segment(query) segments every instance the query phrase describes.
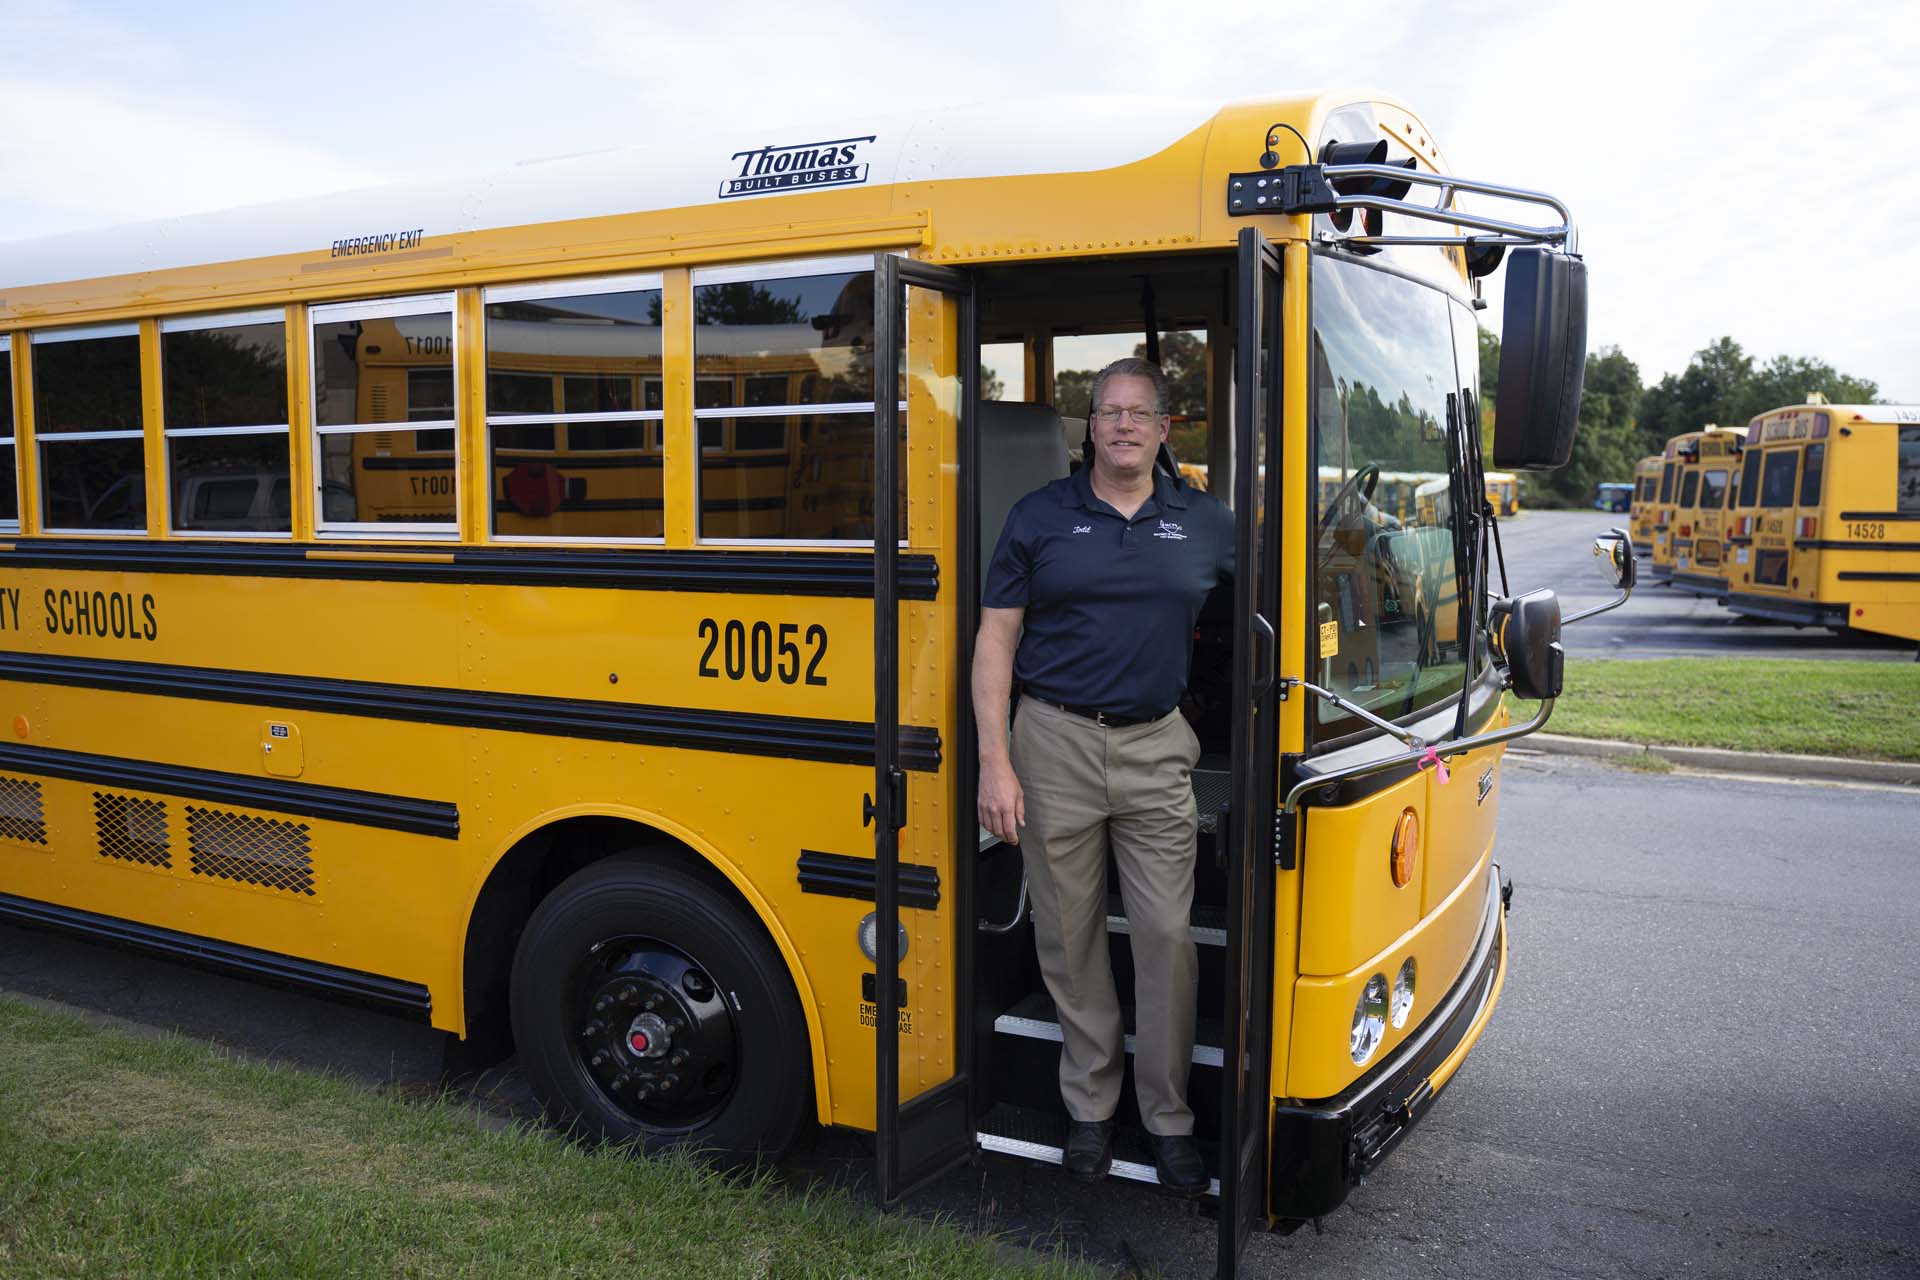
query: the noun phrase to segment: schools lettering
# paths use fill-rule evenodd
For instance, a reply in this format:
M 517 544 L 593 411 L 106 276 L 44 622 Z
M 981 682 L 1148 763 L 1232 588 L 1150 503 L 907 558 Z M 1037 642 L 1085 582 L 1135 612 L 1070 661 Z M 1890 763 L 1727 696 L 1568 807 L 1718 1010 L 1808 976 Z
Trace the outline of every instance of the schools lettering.
M 79 591 L 48 588 L 44 593 L 45 627 L 49 634 L 147 641 L 157 639 L 157 602 L 151 592 L 136 599 L 132 592 Z M 0 587 L 0 613 L 10 620 L 12 629 L 18 629 L 18 590 Z

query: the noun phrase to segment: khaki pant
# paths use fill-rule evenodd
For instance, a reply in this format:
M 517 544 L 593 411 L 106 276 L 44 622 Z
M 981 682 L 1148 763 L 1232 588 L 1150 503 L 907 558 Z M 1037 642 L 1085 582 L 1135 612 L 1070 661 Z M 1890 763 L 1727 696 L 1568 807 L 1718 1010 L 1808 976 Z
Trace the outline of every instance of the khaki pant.
M 1107 946 L 1106 852 L 1111 843 L 1131 938 L 1136 992 L 1135 1082 L 1142 1122 L 1150 1134 L 1191 1134 L 1195 1122 L 1185 1097 L 1194 1038 L 1197 961 L 1189 924 L 1196 856 L 1196 809 L 1189 775 L 1200 754 L 1197 737 L 1177 710 L 1150 724 L 1112 729 L 1030 698 L 1021 699 L 1012 732 L 1011 759 L 1026 799 L 1021 844 L 1030 886 L 1039 962 L 1064 1034 L 1059 1083 L 1067 1111 L 1075 1121 L 1105 1121 L 1117 1108 L 1125 1062 L 1122 1021 Z

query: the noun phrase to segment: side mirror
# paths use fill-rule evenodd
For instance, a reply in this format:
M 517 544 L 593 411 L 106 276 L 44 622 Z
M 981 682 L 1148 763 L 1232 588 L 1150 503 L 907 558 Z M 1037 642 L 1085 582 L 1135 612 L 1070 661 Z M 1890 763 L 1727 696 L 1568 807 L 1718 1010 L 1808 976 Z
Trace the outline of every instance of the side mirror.
M 1561 616 L 1558 598 L 1551 589 L 1542 589 L 1495 601 L 1490 608 L 1489 629 L 1496 658 L 1506 667 L 1510 688 L 1521 698 L 1540 700 L 1558 698 L 1563 684 L 1564 652 L 1560 643 Z
M 1583 388 L 1587 307 L 1586 266 L 1582 259 L 1529 247 L 1510 253 L 1507 266 L 1493 454 L 1496 467 L 1503 470 L 1548 470 L 1563 467 L 1570 461 Z
M 1636 564 L 1630 536 L 1617 529 L 1594 539 L 1592 554 L 1600 559 L 1607 580 L 1615 590 L 1630 592 L 1636 583 Z

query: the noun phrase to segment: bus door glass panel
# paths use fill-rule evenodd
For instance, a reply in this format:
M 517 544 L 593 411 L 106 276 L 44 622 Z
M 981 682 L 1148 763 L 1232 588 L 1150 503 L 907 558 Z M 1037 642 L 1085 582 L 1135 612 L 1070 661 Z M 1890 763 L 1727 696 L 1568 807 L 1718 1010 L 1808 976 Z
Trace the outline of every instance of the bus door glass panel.
M 645 382 L 657 386 L 662 373 L 662 295 L 657 274 L 489 290 L 485 299 L 488 403 L 487 413 L 493 529 L 496 536 L 654 542 L 664 537 L 663 471 L 658 425 L 664 416 L 658 403 L 636 405 L 636 390 Z
M 49 531 L 146 531 L 144 433 L 138 329 L 131 324 L 33 333 L 31 343 L 35 431 L 41 467 L 42 527 Z
M 457 487 L 455 483 L 455 338 L 452 294 L 319 306 L 310 310 L 318 531 L 326 534 L 447 535 L 457 532 Z
M 177 532 L 290 534 L 290 505 L 284 500 L 290 484 L 285 316 L 279 311 L 236 316 L 171 319 L 161 322 L 162 401 L 167 463 L 170 527 Z
M 874 475 L 874 285 L 870 261 L 819 261 L 697 271 L 694 277 L 696 412 L 701 444 L 698 531 L 704 540 L 870 544 L 874 535 L 872 483 Z M 905 487 L 894 498 L 904 528 Z
M 1311 410 L 1319 495 L 1314 516 L 1315 668 L 1321 683 L 1385 719 L 1406 717 L 1459 690 L 1465 670 L 1459 621 L 1462 567 L 1456 560 L 1455 502 L 1450 481 L 1449 395 L 1455 393 L 1453 343 L 1445 300 L 1438 291 L 1403 277 L 1324 255 L 1314 258 Z M 1323 742 L 1361 730 L 1364 723 L 1325 700 L 1315 700 L 1315 737 Z M 1413 489 L 1398 515 L 1380 505 L 1385 472 Z

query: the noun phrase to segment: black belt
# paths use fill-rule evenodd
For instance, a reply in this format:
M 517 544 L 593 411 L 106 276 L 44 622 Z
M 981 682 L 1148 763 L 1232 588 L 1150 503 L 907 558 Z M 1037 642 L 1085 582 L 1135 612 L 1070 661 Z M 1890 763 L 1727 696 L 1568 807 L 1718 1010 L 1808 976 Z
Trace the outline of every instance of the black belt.
M 1076 707 L 1036 698 L 1045 705 L 1091 721 L 1103 727 L 1118 728 L 1132 727 L 1154 722 L 1165 717 L 1169 713 L 1165 712 L 1143 717 L 1116 714 L 1093 709 Z

